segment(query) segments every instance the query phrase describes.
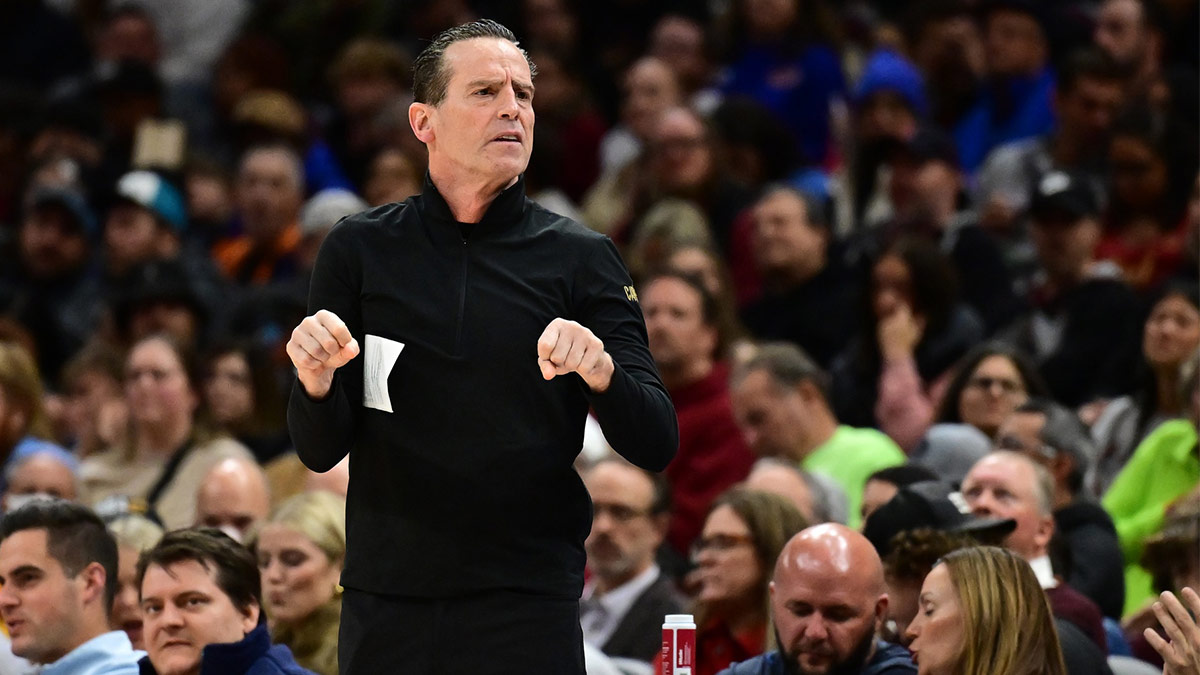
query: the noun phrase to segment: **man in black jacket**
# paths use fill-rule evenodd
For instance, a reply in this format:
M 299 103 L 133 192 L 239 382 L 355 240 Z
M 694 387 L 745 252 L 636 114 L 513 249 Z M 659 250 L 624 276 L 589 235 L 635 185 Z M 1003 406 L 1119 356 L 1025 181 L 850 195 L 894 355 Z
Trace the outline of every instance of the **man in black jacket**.
M 489 20 L 447 29 L 415 61 L 410 125 L 429 151 L 429 172 L 421 195 L 351 217 L 332 229 L 321 250 L 311 281 L 310 315 L 294 330 L 287 349 L 299 376 L 289 404 L 289 427 L 301 459 L 315 471 L 326 471 L 350 452 L 346 561 L 339 659 L 343 675 L 399 668 L 405 672 L 583 674 L 582 637 L 577 615 L 591 511 L 588 496 L 571 464 L 581 448 L 586 411 L 593 409 L 611 446 L 640 467 L 659 472 L 671 459 L 679 442 L 674 413 L 649 353 L 636 291 L 611 241 L 526 200 L 522 175 L 528 163 L 533 133 L 533 67 L 509 30 Z
M 1047 399 L 1033 399 L 1018 407 L 1000 426 L 997 433 L 998 447 L 1023 453 L 1047 468 L 1054 480 L 1053 512 L 1059 547 L 1051 541 L 1051 557 L 1057 554 L 1067 583 L 1097 604 L 1105 616 L 1119 621 L 1124 601 L 1124 559 L 1112 519 L 1100 505 L 1082 494 L 1083 477 L 1095 452 L 1086 429 L 1073 412 Z

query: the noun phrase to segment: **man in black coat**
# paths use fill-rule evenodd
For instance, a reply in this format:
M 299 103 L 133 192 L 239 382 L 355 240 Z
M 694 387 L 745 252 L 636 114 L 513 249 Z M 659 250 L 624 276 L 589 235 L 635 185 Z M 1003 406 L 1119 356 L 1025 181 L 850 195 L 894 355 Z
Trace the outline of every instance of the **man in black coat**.
M 1021 452 L 1047 468 L 1054 479 L 1053 513 L 1060 546 L 1057 552 L 1052 541 L 1051 555 L 1069 585 L 1095 602 L 1106 616 L 1119 621 L 1124 601 L 1124 560 L 1112 519 L 1100 505 L 1086 497 L 1082 490 L 1083 478 L 1094 451 L 1089 435 L 1075 414 L 1061 405 L 1045 399 L 1033 399 L 1017 408 L 998 429 L 997 441 L 999 448 Z
M 429 168 L 422 194 L 347 218 L 328 233 L 312 274 L 308 315 L 293 332 L 287 348 L 298 375 L 289 406 L 289 428 L 300 459 L 319 473 L 351 455 L 339 662 L 343 675 L 375 672 L 402 664 L 405 672 L 584 674 L 583 645 L 578 616 L 591 511 L 587 493 L 573 466 L 590 408 L 612 448 L 642 468 L 661 472 L 679 446 L 675 412 L 651 358 L 636 290 L 611 240 L 526 199 L 524 176 L 533 142 L 533 66 L 507 27 L 482 19 L 443 31 L 416 58 L 410 126 L 429 151 Z

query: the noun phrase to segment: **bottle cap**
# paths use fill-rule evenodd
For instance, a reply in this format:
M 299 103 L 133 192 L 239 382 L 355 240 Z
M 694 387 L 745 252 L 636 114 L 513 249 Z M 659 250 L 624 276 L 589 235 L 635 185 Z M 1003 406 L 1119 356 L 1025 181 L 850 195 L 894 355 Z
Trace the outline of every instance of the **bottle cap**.
M 665 616 L 665 623 L 694 623 L 694 616 L 690 614 L 670 614 Z

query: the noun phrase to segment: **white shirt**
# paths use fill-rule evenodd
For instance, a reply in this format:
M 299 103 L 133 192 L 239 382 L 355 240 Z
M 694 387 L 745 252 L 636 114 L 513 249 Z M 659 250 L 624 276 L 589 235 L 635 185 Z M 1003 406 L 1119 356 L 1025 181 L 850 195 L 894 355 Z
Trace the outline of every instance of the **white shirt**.
M 585 588 L 581 604 L 581 625 L 585 642 L 601 647 L 607 642 L 621 621 L 641 594 L 660 577 L 660 568 L 655 564 L 651 564 L 647 569 L 624 584 L 597 597 L 594 583 Z
M 1058 581 L 1054 575 L 1051 561 L 1048 555 L 1044 555 L 1029 561 L 1029 562 L 1042 589 L 1050 589 L 1058 586 Z

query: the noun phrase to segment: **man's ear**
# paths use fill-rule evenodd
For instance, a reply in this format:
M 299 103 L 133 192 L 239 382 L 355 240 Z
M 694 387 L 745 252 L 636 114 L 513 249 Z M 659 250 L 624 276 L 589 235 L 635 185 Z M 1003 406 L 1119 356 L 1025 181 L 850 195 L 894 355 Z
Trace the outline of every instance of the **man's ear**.
M 409 108 L 409 122 L 414 134 L 422 143 L 429 144 L 434 138 L 432 119 L 435 112 L 434 108 L 427 103 L 413 102 Z
M 94 561 L 83 568 L 78 576 L 83 585 L 81 595 L 85 604 L 96 601 L 104 602 L 107 579 L 107 574 L 102 564 Z M 105 607 L 106 616 L 111 608 Z
M 1065 453 L 1059 452 L 1053 460 L 1050 470 L 1056 482 L 1065 484 L 1072 471 L 1074 470 L 1075 463 L 1073 459 Z
M 245 609 L 241 610 L 243 617 L 242 621 L 243 635 L 248 634 L 255 629 L 258 624 L 261 611 L 260 606 L 256 603 L 251 603 Z

